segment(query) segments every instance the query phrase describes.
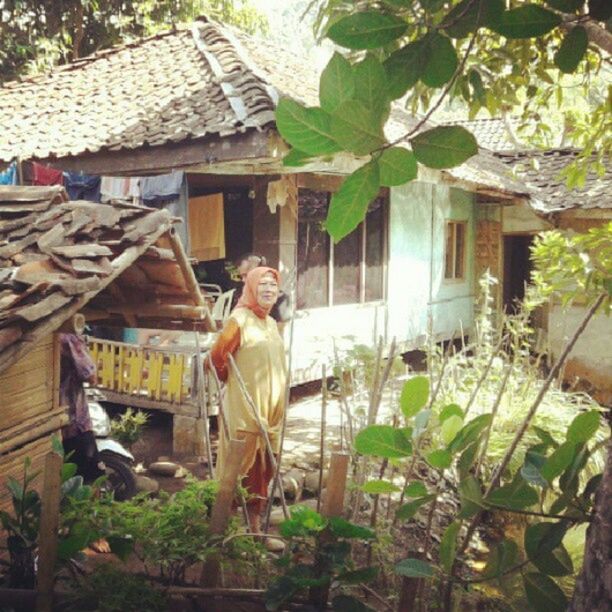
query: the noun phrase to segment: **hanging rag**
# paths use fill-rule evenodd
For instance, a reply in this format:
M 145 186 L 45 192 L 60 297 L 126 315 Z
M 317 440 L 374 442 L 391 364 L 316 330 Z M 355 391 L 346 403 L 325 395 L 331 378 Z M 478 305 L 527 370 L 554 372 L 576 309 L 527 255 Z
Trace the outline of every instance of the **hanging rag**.
M 142 177 L 140 182 L 141 188 L 141 196 L 144 203 L 148 205 L 173 200 L 179 198 L 184 178 L 184 171 L 174 171 L 168 174 L 153 176 Z
M 63 185 L 63 172 L 62 170 L 43 165 L 36 162 L 31 162 L 31 181 L 33 185 L 45 186 L 54 185 Z
M 17 185 L 17 165 L 16 161 L 12 161 L 9 165 L 6 170 L 0 172 L 0 185 Z
M 190 245 L 190 255 L 200 261 L 206 261 L 224 259 L 226 255 L 225 240 L 224 206 L 222 193 L 218 193 L 189 199 L 188 222 Z
M 101 182 L 100 176 L 92 175 L 88 175 L 81 172 L 64 172 L 64 184 L 71 200 L 84 200 L 100 202 L 101 196 L 100 186 Z
M 115 200 L 130 201 L 135 203 L 139 202 L 141 193 L 140 188 L 141 177 L 122 177 L 102 176 L 100 183 L 101 201 L 105 203 Z
M 141 188 L 141 195 L 144 205 L 167 209 L 173 217 L 179 218 L 183 221 L 175 228 L 188 254 L 189 250 L 189 232 L 187 226 L 188 211 L 187 213 L 188 191 L 187 181 L 183 171 L 174 171 L 168 174 L 153 176 L 142 177 L 140 182 Z

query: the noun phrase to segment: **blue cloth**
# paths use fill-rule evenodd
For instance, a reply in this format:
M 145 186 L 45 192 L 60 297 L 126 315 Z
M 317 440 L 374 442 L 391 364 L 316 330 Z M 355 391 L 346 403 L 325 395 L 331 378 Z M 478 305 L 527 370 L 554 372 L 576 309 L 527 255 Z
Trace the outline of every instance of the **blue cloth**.
M 83 174 L 82 172 L 72 172 L 66 171 L 63 173 L 64 179 L 64 184 L 71 200 L 87 200 L 96 202 L 100 202 L 101 198 L 100 190 L 101 176 Z
M 124 328 L 123 333 L 123 341 L 127 343 L 134 344 L 138 344 L 138 329 L 134 328 Z
M 142 177 L 140 181 L 142 201 L 146 204 L 159 203 L 170 200 L 175 200 L 180 196 L 184 178 L 184 171 L 173 171 L 172 173 L 163 175 Z
M 186 252 L 189 253 L 188 208 L 188 186 L 183 171 L 174 171 L 169 174 L 140 178 L 141 195 L 144 205 L 167 209 L 171 215 L 182 219 L 182 223 L 175 225 L 176 231 L 180 237 Z
M 0 185 L 17 185 L 17 164 L 14 160 L 8 167 L 4 172 L 0 172 Z

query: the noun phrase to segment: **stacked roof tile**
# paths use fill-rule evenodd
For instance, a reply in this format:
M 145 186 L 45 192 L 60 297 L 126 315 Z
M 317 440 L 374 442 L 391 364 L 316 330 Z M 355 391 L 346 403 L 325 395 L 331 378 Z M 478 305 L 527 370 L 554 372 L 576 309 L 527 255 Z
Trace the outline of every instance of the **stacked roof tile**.
M 97 304 L 101 311 L 120 301 L 123 294 L 133 304 L 135 300 L 151 306 L 162 303 L 194 305 L 194 301 L 172 252 L 164 241 L 173 221 L 168 212 L 132 204 L 102 204 L 85 201 L 68 201 L 62 187 L 0 187 L 0 372 L 41 335 L 52 332 L 87 303 Z M 112 293 L 105 294 L 104 289 L 112 283 Z

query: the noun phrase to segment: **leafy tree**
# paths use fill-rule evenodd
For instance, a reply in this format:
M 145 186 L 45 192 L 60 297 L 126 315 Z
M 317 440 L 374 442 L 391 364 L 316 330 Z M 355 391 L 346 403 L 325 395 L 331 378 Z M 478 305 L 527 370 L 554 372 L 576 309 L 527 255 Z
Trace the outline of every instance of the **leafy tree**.
M 279 131 L 293 148 L 284 163 L 296 166 L 313 157 L 329 156 L 344 150 L 364 159 L 365 164 L 348 178 L 332 200 L 326 228 L 336 241 L 351 232 L 364 217 L 369 202 L 381 186 L 399 185 L 417 177 L 417 163 L 439 169 L 459 165 L 477 152 L 477 143 L 471 134 L 459 126 L 428 128 L 427 121 L 446 100 L 463 100 L 474 116 L 482 108 L 494 115 L 522 105 L 527 119 L 544 107 L 564 102 L 561 75 L 579 73 L 582 87 L 589 88 L 598 72 L 609 69 L 609 54 L 612 49 L 612 37 L 603 24 L 612 17 L 612 3 L 596 0 L 541 0 L 535 3 L 524 0 L 394 0 L 348 3 L 341 0 L 317 1 L 319 32 L 347 51 L 335 53 L 320 77 L 320 108 L 306 108 L 289 99 L 281 100 L 276 114 Z M 611 119 L 612 87 L 603 99 L 594 101 L 593 121 L 574 128 L 590 162 L 591 152 L 599 155 L 594 164 L 601 171 L 605 157 L 612 150 Z M 394 100 L 403 100 L 414 111 L 426 111 L 421 121 L 392 143 L 382 131 Z M 582 166 L 582 179 L 589 165 Z
M 268 21 L 245 0 L 61 0 L 0 0 L 0 80 L 10 80 L 22 74 L 37 72 L 48 69 L 56 64 L 74 60 L 99 50 L 156 33 L 178 23 L 191 20 L 199 15 L 206 15 L 223 22 L 232 24 L 250 33 L 266 30 Z

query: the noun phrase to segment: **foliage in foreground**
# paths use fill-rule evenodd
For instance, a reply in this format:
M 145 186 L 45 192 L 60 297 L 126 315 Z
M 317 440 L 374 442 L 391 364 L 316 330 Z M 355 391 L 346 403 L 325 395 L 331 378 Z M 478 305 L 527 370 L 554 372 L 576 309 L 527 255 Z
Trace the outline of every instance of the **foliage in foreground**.
M 457 125 L 430 126 L 426 121 L 447 97 L 462 99 L 476 113 L 483 107 L 495 116 L 523 103 L 516 95 L 520 92 L 526 110 L 539 93 L 539 107 L 554 107 L 553 91 L 560 106 L 564 97 L 559 75 L 579 71 L 587 77 L 598 71 L 606 53 L 590 44 L 585 25 L 601 30 L 612 15 L 612 4 L 594 0 L 548 0 L 540 2 L 492 0 L 477 0 L 409 2 L 353 3 L 330 0 L 312 3 L 320 6 L 319 26 L 322 34 L 347 52 L 336 52 L 322 73 L 319 85 L 319 107 L 306 107 L 290 98 L 281 98 L 275 115 L 279 132 L 292 148 L 283 161 L 286 166 L 301 166 L 316 158 L 328 158 L 342 151 L 362 159 L 363 165 L 347 178 L 331 200 L 326 223 L 327 230 L 336 242 L 346 236 L 364 219 L 368 205 L 382 187 L 394 187 L 416 179 L 419 164 L 438 170 L 460 165 L 479 151 L 472 133 Z M 586 161 L 604 175 L 606 158 L 612 148 L 609 88 L 591 118 L 595 124 L 581 131 Z M 408 96 L 413 100 L 413 115 L 421 104 L 428 113 L 415 124 L 406 125 L 405 133 L 392 139 L 383 131 L 393 103 Z M 433 97 L 437 89 L 441 92 L 434 103 Z M 591 153 L 600 156 L 594 163 Z
M 322 605 L 327 602 L 329 592 L 332 588 L 332 605 L 335 610 L 365 611 L 370 609 L 350 594 L 350 586 L 372 581 L 376 576 L 378 568 L 372 567 L 355 568 L 351 560 L 351 541 L 373 541 L 376 536 L 372 530 L 353 524 L 340 517 L 327 518 L 305 506 L 292 507 L 291 517 L 280 524 L 280 534 L 289 541 L 287 552 L 275 563 L 284 572 L 272 582 L 266 593 L 266 609 L 274 611 L 282 608 L 283 604 L 289 601 L 302 591 L 310 588 L 310 601 L 315 605 Z

